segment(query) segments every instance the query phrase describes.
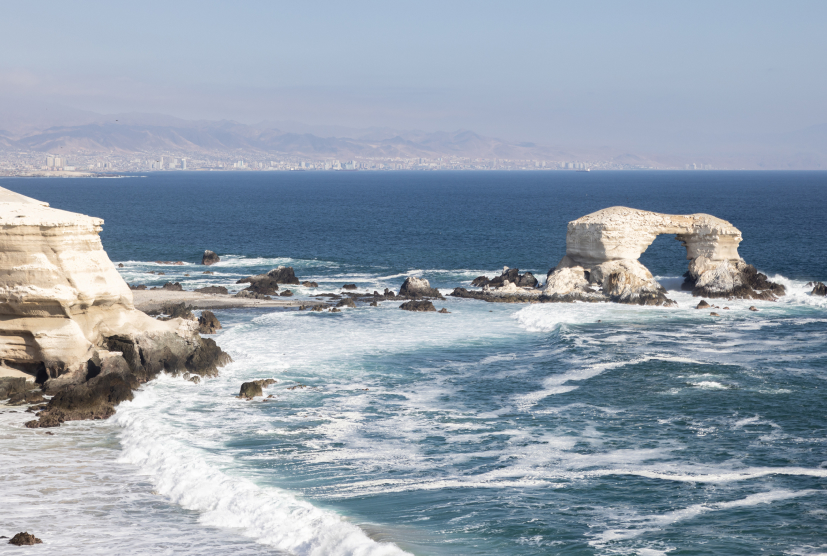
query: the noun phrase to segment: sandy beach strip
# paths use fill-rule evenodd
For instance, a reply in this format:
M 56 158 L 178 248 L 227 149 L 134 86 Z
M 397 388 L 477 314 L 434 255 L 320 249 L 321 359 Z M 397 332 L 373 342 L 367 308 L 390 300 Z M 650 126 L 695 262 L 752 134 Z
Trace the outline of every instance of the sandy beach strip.
M 320 305 L 325 305 L 325 302 L 305 299 L 298 300 L 279 298 L 268 300 L 245 298 L 239 298 L 226 294 L 208 294 L 190 291 L 148 290 L 133 290 L 134 305 L 138 310 L 145 311 L 159 310 L 165 305 L 183 303 L 191 306 L 195 309 L 219 309 L 269 307 L 292 307 Z

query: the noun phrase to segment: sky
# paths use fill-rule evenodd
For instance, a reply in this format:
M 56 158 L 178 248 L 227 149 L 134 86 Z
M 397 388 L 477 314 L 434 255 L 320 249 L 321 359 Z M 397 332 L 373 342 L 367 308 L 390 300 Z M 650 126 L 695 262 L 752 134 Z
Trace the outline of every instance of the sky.
M 827 1 L 557 2 L 416 1 L 282 2 L 273 1 L 49 2 L 5 0 L 0 29 L 0 111 L 43 102 L 101 113 L 152 112 L 188 119 L 230 119 L 245 123 L 290 120 L 316 125 L 417 129 L 428 131 L 467 129 L 508 140 L 556 144 L 662 144 L 697 137 L 784 133 L 827 122 Z

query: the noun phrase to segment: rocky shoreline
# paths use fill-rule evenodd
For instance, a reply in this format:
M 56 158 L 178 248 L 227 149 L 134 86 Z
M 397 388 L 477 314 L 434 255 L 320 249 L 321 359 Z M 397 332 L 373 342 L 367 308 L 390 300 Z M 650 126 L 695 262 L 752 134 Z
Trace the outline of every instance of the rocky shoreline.
M 185 292 L 179 283 L 168 283 L 161 288 L 128 287 L 102 248 L 99 235 L 103 222 L 99 219 L 50 208 L 47 204 L 0 188 L 0 219 L 4 225 L 0 238 L 5 257 L 1 263 L 0 312 L 0 399 L 33 406 L 37 418 L 25 424 L 28 428 L 53 427 L 70 420 L 105 419 L 142 384 L 166 372 L 196 381 L 214 375 L 232 359 L 208 336 L 222 327 L 210 309 L 269 307 L 338 313 L 347 308 L 376 307 L 381 302 L 400 302 L 399 308 L 406 311 L 448 313 L 447 309 L 437 310 L 433 303 L 446 298 L 424 278 L 408 277 L 397 291 L 358 292 L 355 284 L 343 284 L 341 293 L 319 293 L 314 299 L 293 300 L 289 285 L 317 288 L 316 282 L 300 282 L 292 267 L 280 267 L 236 281 L 245 288 L 233 295 L 218 285 Z M 630 304 L 669 306 L 676 304 L 637 259 L 658 234 L 672 233 L 686 246 L 689 265 L 683 289 L 706 298 L 774 300 L 785 294 L 784 287 L 771 281 L 737 255 L 742 233 L 729 223 L 708 215 L 666 215 L 614 206 L 583 217 L 568 224 L 566 254 L 542 284 L 532 273 L 506 267 L 494 279 L 482 275 L 471 282 L 471 289 L 457 286 L 449 296 L 500 303 L 612 302 Z M 221 261 L 216 253 L 206 250 L 200 264 L 210 266 Z M 816 282 L 813 295 L 825 295 L 827 288 Z M 203 310 L 198 319 L 192 311 Z

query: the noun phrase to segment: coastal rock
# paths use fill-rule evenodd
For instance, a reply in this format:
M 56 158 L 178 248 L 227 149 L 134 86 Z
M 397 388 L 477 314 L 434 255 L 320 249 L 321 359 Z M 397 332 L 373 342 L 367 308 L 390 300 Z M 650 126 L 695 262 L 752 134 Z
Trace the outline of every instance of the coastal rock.
M 472 287 L 482 287 L 489 284 L 490 283 L 490 279 L 485 276 L 479 276 L 472 281 L 471 284 Z
M 686 247 L 689 267 L 684 288 L 692 291 L 693 295 L 715 298 L 724 297 L 762 299 L 773 299 L 785 293 L 782 285 L 769 282 L 766 277 L 739 257 L 737 247 L 741 240 L 741 232 L 728 222 L 707 214 L 669 215 L 621 207 L 610 207 L 568 223 L 566 254 L 554 270 L 550 271 L 542 299 L 565 298 L 569 300 L 601 300 L 644 305 L 673 305 L 665 291 L 638 259 L 659 234 L 673 234 Z
M 356 290 L 357 288 L 358 287 L 354 284 L 344 284 L 342 287 L 342 289 L 349 290 Z
M 229 293 L 227 288 L 222 286 L 206 286 L 208 287 L 199 288 L 194 291 L 199 293 L 212 294 L 221 294 L 226 295 Z
M 345 298 L 341 300 L 336 304 L 336 307 L 343 307 L 356 308 L 356 304 L 354 300 L 351 298 Z
M 177 304 L 167 304 L 162 306 L 159 310 L 147 311 L 148 315 L 153 316 L 166 315 L 164 316 L 160 316 L 160 320 L 170 320 L 175 318 L 179 318 L 187 320 L 195 320 L 195 317 L 192 311 L 193 307 L 182 302 Z
M 178 282 L 173 283 L 171 282 L 167 282 L 159 289 L 170 291 L 184 291 L 182 285 Z M 154 288 L 152 289 L 156 289 L 158 288 Z
M 284 297 L 289 297 L 293 296 L 293 292 L 290 290 L 285 290 L 278 295 Z
M 271 296 L 258 293 L 252 292 L 247 289 L 240 291 L 233 296 L 235 297 L 242 298 L 246 298 L 267 300 L 271 300 L 272 298 Z
M 0 359 L 7 366 L 35 378 L 45 393 L 54 396 L 41 416 L 53 424 L 76 418 L 103 417 L 111 413 L 105 408 L 74 407 L 68 400 L 105 386 L 101 382 L 118 381 L 107 376 L 119 376 L 130 388 L 163 370 L 192 368 L 203 374 L 213 373 L 230 358 L 215 345 L 197 335 L 195 322 L 174 318 L 165 322 L 153 318 L 134 308 L 132 293 L 102 248 L 99 235 L 103 223 L 101 219 L 50 208 L 47 204 L 6 190 L 0 189 L 0 301 Z M 132 362 L 110 350 L 133 355 Z M 116 395 L 109 403 L 114 406 L 124 396 Z
M 201 265 L 211 265 L 216 263 L 220 261 L 220 257 L 214 252 L 210 250 L 205 250 L 203 255 Z
M 316 288 L 318 287 L 318 283 L 313 281 L 306 281 L 301 283 L 302 286 L 310 288 Z
M 447 314 L 451 313 L 445 308 L 443 308 L 439 310 L 438 313 Z
M 129 285 L 130 290 L 146 290 L 147 288 L 147 286 L 142 284 L 140 285 Z
M 8 544 L 19 546 L 33 545 L 42 543 L 42 540 L 27 532 L 20 532 L 15 535 L 10 539 Z
M 816 282 L 814 285 L 812 292 L 811 290 L 811 295 L 822 296 L 827 296 L 827 287 L 824 283 L 820 282 Z
M 409 311 L 420 312 L 436 312 L 436 309 L 431 301 L 423 300 L 411 300 L 413 301 L 408 301 L 400 305 L 400 309 Z
M 413 298 L 433 298 L 444 299 L 441 293 L 435 288 L 431 288 L 428 280 L 411 276 L 405 280 L 401 287 L 398 295 L 402 297 Z
M 215 314 L 208 310 L 203 310 L 198 319 L 198 330 L 200 334 L 214 334 L 223 327 L 221 325 Z
M 32 380 L 29 380 L 25 377 L 0 377 L 0 401 L 8 399 L 20 394 L 23 394 L 37 387 Z
M 748 310 L 755 312 L 758 312 L 758 309 L 754 306 L 750 306 Z
M 264 295 L 275 295 L 279 288 L 277 284 L 289 284 L 298 285 L 299 281 L 295 276 L 293 268 L 281 266 L 276 269 L 274 269 L 265 274 L 257 275 L 244 278 L 237 281 L 236 284 L 248 283 L 251 285 L 245 289 L 248 291 Z
M 702 299 L 698 304 L 696 307 L 696 309 L 702 309 L 709 308 L 710 306 L 710 304 L 706 302 L 706 301 Z
M 119 263 L 118 266 L 118 268 L 124 268 L 124 264 L 123 263 Z
M 263 396 L 263 389 L 276 382 L 274 379 L 261 379 L 243 383 L 240 388 L 239 398 L 251 399 L 258 396 Z

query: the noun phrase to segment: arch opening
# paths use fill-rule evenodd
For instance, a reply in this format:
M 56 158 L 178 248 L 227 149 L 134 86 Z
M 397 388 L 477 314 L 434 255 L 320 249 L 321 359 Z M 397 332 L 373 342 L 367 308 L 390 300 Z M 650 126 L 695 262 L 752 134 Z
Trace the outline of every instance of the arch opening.
M 657 282 L 668 291 L 681 291 L 688 268 L 689 260 L 688 249 L 677 236 L 677 234 L 659 234 L 640 256 L 639 260 L 652 274 Z

